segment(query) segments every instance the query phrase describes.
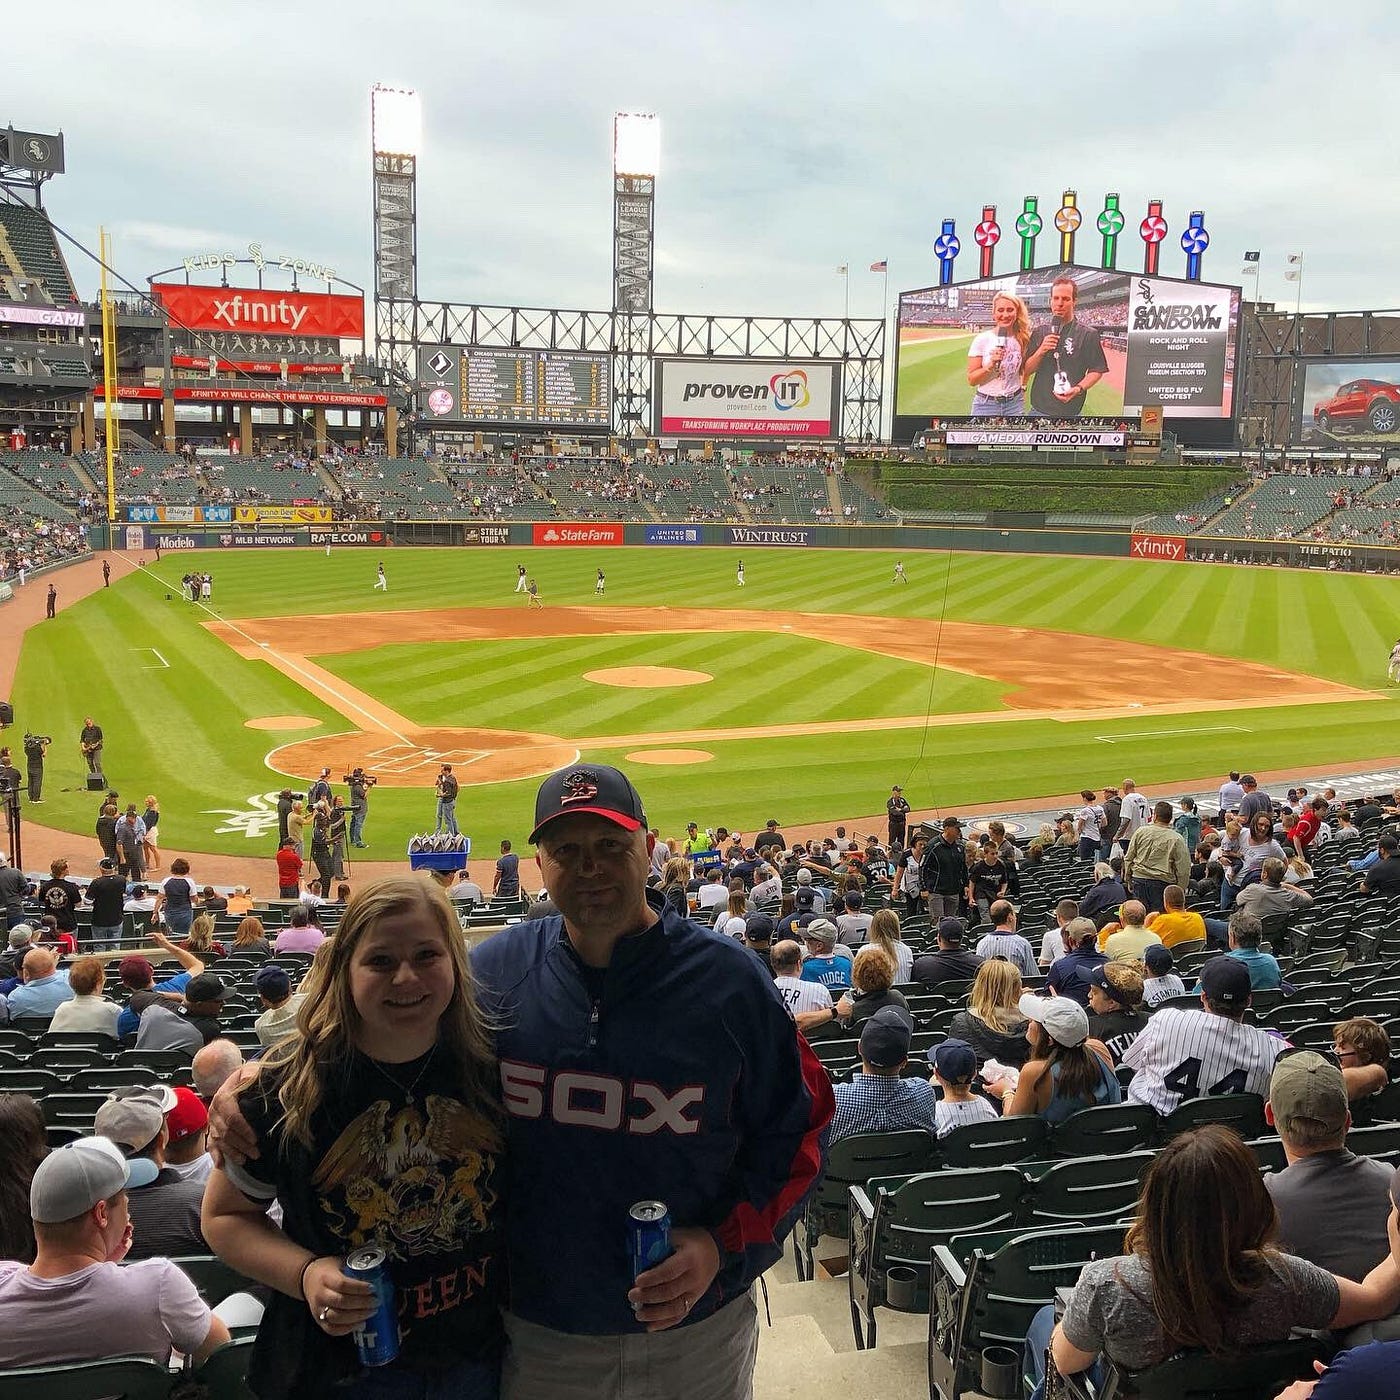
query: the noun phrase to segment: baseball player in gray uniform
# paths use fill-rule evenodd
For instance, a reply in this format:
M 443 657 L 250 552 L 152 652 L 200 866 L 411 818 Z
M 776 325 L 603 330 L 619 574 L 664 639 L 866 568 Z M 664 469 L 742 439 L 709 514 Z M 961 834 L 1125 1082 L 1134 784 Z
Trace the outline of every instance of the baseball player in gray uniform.
M 1201 1010 L 1162 1009 L 1154 1014 L 1146 1028 L 1126 1050 L 1121 1062 L 1134 1071 L 1127 1091 L 1129 1100 L 1147 1104 L 1164 1116 L 1194 1097 L 1250 1092 L 1267 1097 L 1274 1062 L 1287 1047 L 1285 1040 L 1241 1021 L 1252 995 L 1249 968 L 1240 960 L 1224 954 L 1205 964 L 1200 973 Z

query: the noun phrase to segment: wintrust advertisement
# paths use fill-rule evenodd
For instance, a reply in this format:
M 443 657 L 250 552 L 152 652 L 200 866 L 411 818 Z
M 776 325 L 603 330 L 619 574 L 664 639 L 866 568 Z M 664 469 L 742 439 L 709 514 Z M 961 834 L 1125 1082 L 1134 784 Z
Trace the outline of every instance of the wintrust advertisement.
M 287 337 L 326 337 L 360 340 L 364 339 L 364 309 L 362 297 L 338 294 L 308 293 L 247 288 L 153 283 L 150 290 L 174 323 L 193 331 L 258 332 Z
M 821 361 L 659 359 L 656 363 L 656 432 L 660 435 L 698 435 L 729 438 L 776 439 L 793 438 L 824 439 L 839 436 L 840 363 Z

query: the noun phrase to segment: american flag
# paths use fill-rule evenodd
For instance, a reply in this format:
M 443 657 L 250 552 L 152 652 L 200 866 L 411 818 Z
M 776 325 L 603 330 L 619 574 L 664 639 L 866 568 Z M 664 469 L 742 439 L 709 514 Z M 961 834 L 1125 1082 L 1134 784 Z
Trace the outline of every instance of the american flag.
M 887 273 L 888 267 L 887 260 L 880 260 L 869 265 L 869 271 L 873 273 Z

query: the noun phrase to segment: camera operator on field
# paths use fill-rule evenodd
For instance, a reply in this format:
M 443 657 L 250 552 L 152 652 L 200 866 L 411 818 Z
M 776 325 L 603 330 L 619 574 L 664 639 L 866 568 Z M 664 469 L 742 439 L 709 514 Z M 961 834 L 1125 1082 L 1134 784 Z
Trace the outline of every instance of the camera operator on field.
M 377 778 L 366 774 L 361 766 L 357 766 L 341 779 L 349 786 L 350 806 L 349 841 L 352 847 L 364 848 L 368 845 L 363 839 L 363 830 L 368 808 L 368 789 L 377 784 Z
M 33 804 L 41 801 L 45 756 L 48 745 L 52 743 L 52 736 L 37 735 L 26 732 L 23 741 L 26 758 L 29 800 Z

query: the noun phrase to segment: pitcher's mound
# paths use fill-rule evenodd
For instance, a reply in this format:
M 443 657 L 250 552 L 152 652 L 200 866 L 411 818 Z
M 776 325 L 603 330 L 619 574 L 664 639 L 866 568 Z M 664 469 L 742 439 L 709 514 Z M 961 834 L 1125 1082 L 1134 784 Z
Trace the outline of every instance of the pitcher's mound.
M 598 669 L 584 673 L 584 679 L 600 684 L 626 688 L 660 688 L 696 685 L 712 681 L 714 676 L 705 672 L 680 668 L 649 666 L 636 666 Z

